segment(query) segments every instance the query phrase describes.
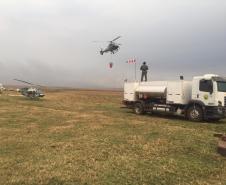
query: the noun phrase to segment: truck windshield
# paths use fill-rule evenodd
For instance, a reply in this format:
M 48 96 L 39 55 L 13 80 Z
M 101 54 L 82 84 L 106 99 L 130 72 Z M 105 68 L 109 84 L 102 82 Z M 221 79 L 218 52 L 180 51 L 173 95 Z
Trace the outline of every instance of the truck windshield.
M 226 92 L 226 81 L 218 81 L 217 83 L 218 91 L 221 92 Z

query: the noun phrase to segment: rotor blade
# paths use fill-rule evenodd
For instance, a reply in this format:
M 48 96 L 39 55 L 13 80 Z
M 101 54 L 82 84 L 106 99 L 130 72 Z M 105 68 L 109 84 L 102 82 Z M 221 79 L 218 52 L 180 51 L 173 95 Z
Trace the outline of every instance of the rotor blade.
M 33 85 L 35 84 L 32 84 L 32 83 L 21 80 L 17 79 L 13 79 L 16 81 L 17 81 L 28 84 Z
M 111 41 L 114 41 L 122 37 L 120 36 L 117 37 Z
M 16 81 L 17 81 L 31 85 L 36 86 L 42 87 L 42 86 L 35 84 L 25 81 L 17 79 L 13 79 Z

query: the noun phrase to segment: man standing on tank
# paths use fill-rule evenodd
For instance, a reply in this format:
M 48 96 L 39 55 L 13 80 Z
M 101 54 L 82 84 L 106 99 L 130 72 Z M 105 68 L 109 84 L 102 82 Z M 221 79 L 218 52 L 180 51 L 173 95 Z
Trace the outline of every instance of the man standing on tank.
M 147 67 L 146 62 L 143 62 L 142 66 L 140 68 L 141 72 L 142 70 L 141 79 L 141 83 L 145 77 L 145 81 L 147 81 L 147 77 L 148 65 Z

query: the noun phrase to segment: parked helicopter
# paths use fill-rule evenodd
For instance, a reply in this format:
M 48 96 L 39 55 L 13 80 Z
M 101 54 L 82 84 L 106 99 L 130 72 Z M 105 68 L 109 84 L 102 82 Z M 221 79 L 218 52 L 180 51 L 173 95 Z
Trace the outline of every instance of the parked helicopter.
M 113 54 L 119 50 L 121 44 L 116 43 L 113 41 L 119 40 L 117 39 L 121 38 L 121 36 L 119 36 L 114 39 L 110 41 L 103 41 L 105 42 L 109 42 L 109 43 L 106 49 L 102 50 L 104 49 L 101 49 L 100 54 L 103 55 L 104 53 L 111 52 L 109 53 Z M 101 41 L 93 41 L 96 42 L 103 42 Z
M 43 97 L 45 96 L 41 90 L 42 89 L 40 89 L 36 87 L 41 87 L 40 85 L 36 85 L 29 82 L 23 81 L 24 80 L 15 79 L 13 80 L 17 81 L 27 84 L 32 85 L 29 87 L 24 87 L 18 90 L 22 95 L 31 99 Z

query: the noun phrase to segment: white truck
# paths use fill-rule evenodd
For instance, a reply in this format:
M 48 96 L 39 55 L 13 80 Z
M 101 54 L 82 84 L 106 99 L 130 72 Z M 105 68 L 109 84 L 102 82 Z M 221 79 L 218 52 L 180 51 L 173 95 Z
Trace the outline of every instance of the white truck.
M 134 109 L 135 114 L 143 114 L 148 112 L 153 113 L 151 112 L 159 111 L 170 112 L 178 115 L 182 115 L 186 118 L 193 121 L 212 120 L 216 121 L 225 118 L 226 114 L 226 78 L 217 75 L 211 74 L 207 74 L 202 76 L 195 76 L 192 81 L 185 81 L 182 76 L 181 79 L 177 81 L 161 81 L 139 82 L 125 82 L 124 87 L 124 97 L 123 104 L 128 108 Z

